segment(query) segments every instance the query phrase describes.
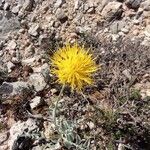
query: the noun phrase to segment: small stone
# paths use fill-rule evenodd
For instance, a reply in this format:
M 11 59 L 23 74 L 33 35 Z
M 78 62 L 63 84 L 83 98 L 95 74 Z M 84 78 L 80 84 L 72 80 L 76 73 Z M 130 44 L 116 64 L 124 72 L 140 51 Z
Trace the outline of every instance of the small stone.
M 3 82 L 3 83 L 0 87 L 0 94 L 4 94 L 13 96 L 17 95 L 21 95 L 26 94 L 31 91 L 30 90 L 30 89 L 27 83 L 22 81 L 19 81 L 15 82 L 7 83 L 9 82 Z
M 39 25 L 40 24 L 35 24 L 37 23 L 34 24 L 29 28 L 28 33 L 33 36 L 37 36 L 40 28 Z
M 92 13 L 96 12 L 95 11 L 94 7 L 92 7 L 88 9 L 87 12 L 88 13 L 92 14 Z
M 79 1 L 81 0 L 74 0 L 74 10 L 78 10 L 79 7 L 81 2 Z
M 65 23 L 68 19 L 67 15 L 65 14 L 66 13 L 60 10 L 59 9 L 56 13 L 56 16 L 58 20 L 62 23 Z
M 64 5 L 65 1 L 66 0 L 56 0 L 56 3 L 54 5 L 55 8 L 61 7 L 63 3 Z
M 133 19 L 133 23 L 136 25 L 139 25 L 140 21 L 136 19 L 134 21 Z
M 15 66 L 10 60 L 7 64 L 8 73 L 10 73 Z
M 0 51 L 0 57 L 3 56 L 4 52 L 3 54 L 3 51 Z
M 144 33 L 145 33 L 146 36 L 150 37 L 150 25 L 148 25 L 145 29 Z
M 34 131 L 38 129 L 37 122 L 37 121 L 30 118 L 31 119 L 27 119 L 29 120 L 22 122 L 23 121 L 19 121 L 12 125 L 9 131 L 10 133 L 10 137 L 8 143 L 8 144 L 10 148 L 10 150 L 19 149 L 23 149 L 21 150 L 25 149 L 23 150 L 31 149 L 31 143 L 29 143 L 30 142 L 29 140 L 31 138 L 28 138 L 29 136 L 27 135 L 31 135 L 33 132 Z M 25 142 L 24 139 L 25 141 L 27 137 L 28 140 L 27 139 L 26 143 L 23 142 Z M 24 136 L 25 135 L 27 136 Z M 28 141 L 28 143 L 27 142 Z
M 0 145 L 3 143 L 7 140 L 9 136 L 8 132 L 2 132 L 4 133 L 0 133 Z
M 87 124 L 91 130 L 95 128 L 95 127 L 94 123 L 90 121 L 90 122 L 87 123 Z
M 17 32 L 22 33 L 26 32 L 25 31 L 24 29 L 21 29 Z
M 113 33 L 112 38 L 113 41 L 117 41 L 120 37 L 120 35 L 118 34 L 114 34 Z
M 33 71 L 36 73 L 41 73 L 44 77 L 46 82 L 50 81 L 51 76 L 50 78 L 50 72 L 49 65 L 46 63 L 45 63 L 41 66 L 37 67 L 33 67 Z
M 28 65 L 29 66 L 33 65 L 36 60 L 36 57 L 32 57 L 34 58 L 23 59 L 22 62 L 23 65 Z
M 7 3 L 5 3 L 3 8 L 5 9 L 3 10 L 8 10 L 10 6 L 10 4 L 6 2 Z
M 11 50 L 9 49 L 14 50 L 15 49 L 17 44 L 15 44 L 17 43 L 13 40 L 9 42 L 6 48 L 7 49 L 8 49 Z
M 41 105 L 43 101 L 42 100 L 40 96 L 37 96 L 31 100 L 30 105 L 31 109 L 34 109 Z
M 38 92 L 44 90 L 45 86 L 46 88 L 47 82 L 46 84 L 44 76 L 40 73 L 35 73 L 31 75 L 30 74 L 29 80 L 29 84 L 34 87 L 34 89 Z
M 102 11 L 101 15 L 106 19 L 109 21 L 113 20 L 112 19 L 121 17 L 123 11 L 122 8 L 122 3 L 118 2 L 116 2 L 112 1 L 114 2 L 109 2 L 104 8 Z
M 23 9 L 27 11 L 31 11 L 34 3 L 34 0 L 25 0 L 25 2 L 23 4 Z
M 132 77 L 132 75 L 131 77 L 130 70 L 128 69 L 125 70 L 121 73 L 126 76 L 126 79 L 127 77 L 130 81 Z
M 122 28 L 121 31 L 126 34 L 129 32 L 129 29 L 125 28 Z
M 20 8 L 20 6 L 18 5 L 16 6 L 14 6 L 11 11 L 13 12 L 11 13 L 17 14 L 19 12 Z
M 110 29 L 113 34 L 117 34 L 118 32 L 118 22 L 114 22 L 110 27 Z
M 12 57 L 12 60 L 11 58 L 12 63 L 16 64 L 20 63 L 20 59 L 17 57 Z
M 51 94 L 53 95 L 58 92 L 57 89 L 54 88 L 50 90 Z
M 140 2 L 141 4 L 142 0 L 127 0 L 126 3 L 126 5 L 130 8 L 134 9 L 138 9 L 140 6 Z
M 33 49 L 32 45 L 29 45 L 26 49 L 25 47 L 24 55 L 26 58 L 31 57 L 33 56 L 34 52 L 34 47 Z
M 148 0 L 146 0 L 141 3 L 141 7 L 146 11 L 150 11 L 150 1 Z
M 47 39 L 48 41 L 48 36 L 45 34 L 41 34 L 43 35 L 40 35 L 38 39 L 38 43 L 39 45 L 43 44 Z
M 139 30 L 138 29 L 134 29 L 136 30 L 132 30 L 134 31 L 132 32 L 134 36 L 140 35 L 139 34 Z
M 101 0 L 101 1 L 97 8 L 96 9 L 99 14 L 101 14 L 101 12 L 104 8 L 109 2 L 109 0 Z

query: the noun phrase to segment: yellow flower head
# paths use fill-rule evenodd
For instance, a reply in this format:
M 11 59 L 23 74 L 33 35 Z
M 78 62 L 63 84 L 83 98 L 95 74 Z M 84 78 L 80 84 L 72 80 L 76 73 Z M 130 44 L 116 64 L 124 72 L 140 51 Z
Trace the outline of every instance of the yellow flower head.
M 76 88 L 77 90 L 81 90 L 86 84 L 91 84 L 93 80 L 92 79 L 92 73 L 96 71 L 97 69 L 97 67 L 93 59 L 91 54 L 87 53 L 89 52 L 85 50 L 84 47 L 81 47 L 77 44 L 72 45 L 74 46 L 70 46 L 68 43 L 65 47 L 61 48 L 57 51 L 54 54 L 51 60 L 52 60 L 52 64 L 53 68 L 52 71 L 58 78 L 58 82 L 62 84 L 68 84 L 71 86 L 72 90 Z

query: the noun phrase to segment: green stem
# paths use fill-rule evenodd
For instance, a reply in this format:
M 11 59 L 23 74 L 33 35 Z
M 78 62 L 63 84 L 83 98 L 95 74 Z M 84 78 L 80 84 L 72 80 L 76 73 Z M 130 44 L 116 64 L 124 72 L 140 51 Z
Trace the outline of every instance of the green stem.
M 65 86 L 66 85 L 63 85 L 59 94 L 56 100 L 54 111 L 53 115 L 54 123 L 54 124 L 57 130 L 57 124 L 56 117 L 56 113 L 58 105 L 58 103 L 61 98 L 61 96 L 64 90 Z

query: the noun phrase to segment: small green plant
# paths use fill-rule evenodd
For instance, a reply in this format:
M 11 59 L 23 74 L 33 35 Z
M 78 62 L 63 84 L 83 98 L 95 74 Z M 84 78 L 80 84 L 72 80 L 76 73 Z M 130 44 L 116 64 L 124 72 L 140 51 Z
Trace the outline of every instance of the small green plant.
M 132 100 L 140 100 L 141 98 L 141 96 L 140 91 L 136 89 L 132 89 L 131 91 L 130 98 Z

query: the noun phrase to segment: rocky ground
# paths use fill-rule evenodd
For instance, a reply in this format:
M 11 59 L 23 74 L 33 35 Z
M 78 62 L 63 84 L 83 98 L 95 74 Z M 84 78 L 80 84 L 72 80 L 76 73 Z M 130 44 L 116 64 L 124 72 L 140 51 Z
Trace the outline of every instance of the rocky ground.
M 84 96 L 77 93 L 71 93 L 69 88 L 66 88 L 63 96 L 59 104 L 59 116 L 73 122 L 75 126 L 74 139 L 77 143 L 77 136 L 82 139 L 81 143 L 88 139 L 90 150 L 125 150 L 150 150 L 150 0 L 53 0 L 0 0 L 0 150 L 46 150 L 54 150 L 77 149 L 74 147 L 70 147 L 60 138 L 55 130 L 51 112 L 54 107 L 55 99 L 59 94 L 61 86 L 56 83 L 56 78 L 51 73 L 50 67 L 51 65 L 50 58 L 54 52 L 58 47 L 62 47 L 67 42 L 73 43 L 77 40 L 80 45 L 84 44 L 86 48 L 91 48 L 92 52 L 96 58 L 96 63 L 101 65 L 101 69 L 95 75 L 95 84 L 84 89 Z

